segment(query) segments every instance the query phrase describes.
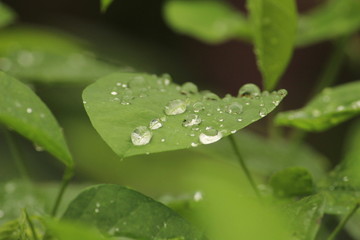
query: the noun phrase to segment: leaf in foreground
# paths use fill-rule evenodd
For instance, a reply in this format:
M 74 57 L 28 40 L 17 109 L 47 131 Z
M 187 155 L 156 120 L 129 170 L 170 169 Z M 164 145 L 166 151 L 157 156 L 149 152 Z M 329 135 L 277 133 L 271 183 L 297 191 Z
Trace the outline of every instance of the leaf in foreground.
M 4 3 L 0 2 L 0 28 L 5 26 L 9 24 L 14 21 L 15 17 L 15 13 L 7 6 Z
M 197 87 L 192 83 L 186 83 L 181 86 L 171 83 L 169 76 L 165 75 L 161 77 L 146 74 L 125 73 L 106 76 L 86 88 L 83 93 L 83 98 L 86 110 L 94 127 L 110 147 L 121 157 L 195 147 L 201 144 L 211 144 L 264 117 L 274 109 L 286 95 L 286 91 L 282 90 L 271 92 L 261 92 L 255 85 L 251 84 L 244 85 L 239 91 L 239 97 L 234 97 L 227 95 L 222 99 L 213 93 L 206 91 L 198 92 Z
M 286 215 L 287 215 L 293 230 L 293 234 L 291 239 L 298 240 L 314 240 L 320 227 L 322 218 L 324 214 L 325 202 L 325 198 L 321 195 L 311 195 L 313 196 L 306 197 L 293 203 L 288 204 L 284 209 Z
M 318 7 L 303 15 L 299 19 L 299 27 L 297 37 L 297 45 L 309 45 L 321 41 L 346 35 L 357 32 L 360 27 L 360 1 L 356 0 L 328 0 Z
M 176 0 L 172 0 L 165 3 L 164 14 L 167 22 L 175 31 L 192 36 L 200 40 L 210 43 L 219 43 L 228 40 L 240 38 L 246 39 L 250 39 L 250 30 L 246 18 L 241 13 L 224 2 L 218 1 L 201 1 L 197 0 L 193 1 Z
M 63 217 L 64 220 L 68 220 L 77 221 L 95 226 L 106 236 L 124 236 L 143 239 L 174 239 L 178 238 L 186 240 L 205 239 L 202 233 L 195 229 L 175 212 L 158 202 L 135 191 L 116 185 L 98 185 L 84 190 L 69 206 Z
M 248 2 L 248 7 L 250 14 L 250 19 L 253 29 L 254 47 L 258 62 L 258 65 L 263 77 L 264 85 L 267 90 L 272 90 L 276 85 L 280 77 L 284 72 L 292 54 L 296 35 L 297 23 L 296 5 L 294 0 L 253 0 Z
M 97 78 L 117 70 L 119 70 L 113 66 L 97 59 L 95 55 L 87 49 L 82 42 L 75 38 L 65 34 L 51 30 L 44 30 L 33 28 L 13 28 L 11 29 L 2 31 L 0 37 L 0 70 L 6 72 L 23 80 L 45 82 L 89 82 Z
M 66 165 L 69 166 L 73 165 L 72 157 L 67 146 L 61 129 L 56 120 L 48 108 L 32 90 L 24 84 L 16 79 L 4 73 L 0 72 L 0 122 L 9 128 L 16 131 L 56 157 Z
M 360 81 L 357 81 L 330 88 L 324 90 L 304 107 L 298 110 L 291 111 L 280 113 L 276 118 L 276 123 L 279 125 L 296 127 L 308 131 L 323 131 L 339 124 L 359 114 L 360 112 Z

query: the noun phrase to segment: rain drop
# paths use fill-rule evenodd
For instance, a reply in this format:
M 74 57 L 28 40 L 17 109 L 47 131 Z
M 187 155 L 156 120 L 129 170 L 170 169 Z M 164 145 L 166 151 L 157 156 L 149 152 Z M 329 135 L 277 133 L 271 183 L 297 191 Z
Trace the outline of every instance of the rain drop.
M 161 142 L 165 142 L 166 141 L 163 137 L 161 140 Z
M 201 192 L 199 191 L 195 192 L 195 193 L 193 198 L 195 202 L 196 201 L 197 202 L 202 200 L 203 198 L 203 196 Z
M 267 114 L 268 113 L 266 108 L 261 108 L 259 112 L 259 116 L 261 117 L 265 117 Z
M 116 95 L 119 94 L 115 91 L 112 91 L 111 94 L 112 95 Z
M 201 102 L 197 102 L 193 104 L 193 109 L 195 113 L 196 111 L 196 113 L 204 110 L 205 108 L 203 103 Z
M 191 144 L 192 147 L 197 147 L 199 145 L 197 143 L 193 142 Z
M 160 120 L 161 119 L 152 119 L 154 120 L 150 121 L 149 126 L 150 129 L 155 130 L 161 128 L 163 125 Z
M 180 92 L 184 94 L 193 94 L 198 93 L 198 89 L 196 85 L 195 84 L 190 82 L 188 82 L 184 83 L 181 87 L 181 88 Z
M 165 114 L 168 115 L 176 115 L 184 113 L 186 110 L 187 105 L 183 100 L 177 99 L 169 102 L 165 107 Z
M 194 114 L 189 114 L 191 115 L 187 115 L 183 121 L 183 124 L 181 124 L 185 127 L 189 127 L 193 126 L 198 125 L 200 124 L 202 120 L 201 119 L 198 115 Z
M 31 113 L 33 112 L 32 108 L 28 108 L 27 107 L 26 112 L 30 114 Z
M 260 95 L 260 91 L 259 87 L 254 84 L 250 83 L 243 85 L 240 89 L 239 88 L 238 97 L 255 97 Z
M 170 84 L 172 81 L 171 76 L 168 74 L 163 74 L 161 77 L 162 83 L 166 86 L 170 85 Z
M 345 110 L 345 107 L 341 105 L 336 108 L 337 111 L 341 111 Z
M 220 99 L 220 97 L 215 94 L 210 92 L 206 92 L 203 96 L 203 99 L 206 100 L 210 100 L 215 101 Z
M 144 126 L 140 126 L 136 128 L 135 128 L 133 132 L 131 134 L 131 139 L 132 143 L 136 146 L 140 146 L 145 145 L 149 143 L 152 137 L 152 134 L 148 128 Z
M 231 103 L 228 107 L 227 105 L 227 109 L 226 111 L 231 114 L 238 114 L 242 113 L 243 109 L 243 106 L 240 104 L 236 102 Z
M 203 134 L 202 132 L 199 136 L 199 139 L 202 144 L 210 144 L 216 142 L 222 138 L 222 133 L 212 128 L 207 128 Z

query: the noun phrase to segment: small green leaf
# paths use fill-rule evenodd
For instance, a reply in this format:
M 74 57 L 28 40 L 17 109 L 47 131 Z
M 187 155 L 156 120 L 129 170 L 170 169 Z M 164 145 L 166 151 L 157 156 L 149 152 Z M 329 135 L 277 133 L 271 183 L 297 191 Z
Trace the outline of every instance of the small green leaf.
M 359 94 L 360 90 L 360 81 L 345 84 L 332 88 L 328 88 L 324 90 L 304 107 L 298 110 L 291 111 L 280 113 L 276 118 L 276 123 L 279 125 L 296 127 L 308 131 L 323 131 L 339 124 L 359 114 L 360 112 L 360 98 Z
M 297 45 L 307 45 L 326 40 L 357 32 L 360 27 L 360 1 L 356 0 L 330 0 L 307 13 L 299 18 L 299 27 L 297 37 Z
M 186 240 L 199 239 L 205 239 L 202 233 L 197 231 L 178 215 L 170 209 L 158 202 L 135 191 L 116 185 L 106 184 L 108 185 L 98 185 L 84 190 L 69 206 L 63 217 L 64 220 L 68 220 L 77 221 L 95 226 L 106 236 L 125 236 L 143 239 L 165 239 L 178 238 Z
M 0 2 L 0 28 L 1 28 L 11 23 L 15 20 L 15 13 L 7 6 L 4 3 Z
M 292 239 L 297 240 L 314 240 L 321 224 L 321 220 L 324 214 L 325 202 L 325 198 L 321 195 L 313 195 L 301 199 L 295 202 L 289 204 L 284 208 L 286 215 L 287 215 L 293 230 Z
M 31 89 L 19 81 L 9 76 L 4 73 L 0 72 L 0 122 L 24 136 L 56 157 L 67 166 L 73 166 L 73 160 L 67 146 L 61 129 L 56 120 L 50 111 Z
M 83 95 L 86 110 L 93 125 L 108 145 L 121 157 L 195 147 L 201 144 L 211 144 L 264 117 L 276 107 L 286 94 L 285 90 L 275 91 L 271 93 L 267 92 L 260 93 L 259 89 L 253 84 L 244 85 L 239 92 L 240 97 L 226 96 L 222 99 L 208 91 L 198 92 L 197 87 L 192 83 L 186 83 L 181 86 L 171 83 L 168 74 L 161 77 L 153 75 L 130 73 L 108 75 L 85 89 Z
M 192 36 L 200 40 L 213 44 L 222 42 L 236 38 L 249 39 L 250 37 L 250 30 L 246 19 L 244 15 L 224 2 L 218 1 L 201 1 L 197 0 L 193 1 L 175 0 L 171 0 L 166 2 L 164 9 L 164 14 L 167 22 L 175 31 Z
M 272 90 L 276 85 L 280 77 L 284 72 L 292 54 L 296 35 L 297 23 L 296 5 L 294 0 L 250 0 L 248 3 L 248 7 L 250 14 L 250 18 L 253 29 L 253 36 L 255 48 L 254 47 L 258 62 L 258 66 L 262 74 L 265 88 L 268 90 Z
M 282 197 L 293 197 L 309 195 L 314 192 L 314 186 L 311 174 L 307 170 L 303 168 L 297 167 L 291 167 L 293 168 L 288 168 L 278 172 L 272 176 L 270 180 L 270 184 L 273 189 L 275 195 Z
M 106 12 L 106 11 L 113 1 L 114 0 L 100 0 L 101 6 L 101 12 L 104 12 L 102 13 Z
M 1 32 L 0 39 L 0 70 L 8 73 L 23 80 L 46 82 L 89 82 L 95 79 L 111 72 L 119 70 L 113 66 L 99 60 L 77 39 L 61 33 L 49 30 L 42 30 L 34 28 L 13 28 Z

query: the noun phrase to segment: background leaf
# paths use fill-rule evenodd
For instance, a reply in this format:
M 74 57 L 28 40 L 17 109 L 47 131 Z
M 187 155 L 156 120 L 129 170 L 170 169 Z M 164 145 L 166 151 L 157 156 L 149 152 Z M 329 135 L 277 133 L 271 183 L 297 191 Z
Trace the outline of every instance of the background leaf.
M 240 90 L 240 97 L 235 98 L 228 95 L 222 99 L 210 92 L 198 92 L 197 87 L 191 83 L 186 83 L 181 86 L 171 83 L 168 76 L 158 77 L 153 75 L 129 73 L 130 74 L 115 74 L 104 77 L 85 89 L 83 95 L 86 110 L 94 127 L 111 148 L 121 157 L 195 147 L 201 144 L 210 144 L 264 117 L 276 107 L 286 94 L 286 90 L 275 91 L 271 93 L 265 92 L 261 94 L 258 88 L 254 85 L 245 85 Z
M 101 6 L 101 11 L 104 12 L 106 11 L 113 1 L 114 0 L 100 0 Z
M 253 30 L 254 47 L 258 62 L 258 66 L 262 74 L 264 85 L 267 90 L 272 90 L 276 85 L 280 77 L 283 73 L 287 66 L 293 51 L 296 34 L 297 22 L 296 4 L 294 0 L 251 0 L 247 2 L 250 15 L 250 19 Z
M 331 39 L 357 32 L 360 27 L 360 17 L 359 13 L 360 9 L 360 2 L 357 0 L 344 0 L 340 1 L 336 0 L 329 0 L 318 7 L 303 15 L 299 19 L 299 27 L 297 37 L 297 45 L 308 45 L 329 39 Z
M 138 238 L 161 239 L 180 238 L 185 240 L 200 239 L 205 239 L 203 235 L 192 227 L 183 219 L 169 208 L 135 191 L 116 185 L 106 184 L 108 185 L 98 185 L 84 190 L 69 206 L 62 219 L 83 222 L 95 226 L 104 234 L 108 236 L 126 236 Z
M 304 107 L 298 110 L 291 111 L 280 113 L 276 118 L 276 123 L 279 125 L 296 127 L 308 131 L 323 131 L 339 124 L 360 113 L 360 98 L 359 94 L 360 88 L 360 81 L 357 81 L 337 86 L 333 88 L 328 88 L 324 90 Z
M 83 43 L 79 40 L 59 32 L 34 28 L 13 28 L 8 30 L 2 31 L 0 38 L 0 69 L 23 80 L 27 80 L 45 82 L 88 82 L 93 80 L 108 73 L 120 70 L 114 66 L 98 60 L 96 56 L 85 47 Z
M 250 30 L 246 19 L 244 15 L 224 2 L 220 1 L 201 1 L 197 0 L 193 1 L 176 0 L 166 1 L 164 9 L 164 14 L 167 22 L 175 31 L 192 36 L 198 39 L 211 44 L 218 43 L 237 38 L 248 39 L 250 38 Z
M 31 89 L 19 81 L 0 71 L 0 121 L 9 128 L 11 128 L 52 154 L 67 166 L 72 166 L 73 162 L 72 157 L 67 146 L 61 129 L 56 120 L 50 111 Z
M 1 28 L 11 23 L 15 20 L 15 13 L 8 7 L 4 4 L 5 3 L 0 2 L 0 28 Z

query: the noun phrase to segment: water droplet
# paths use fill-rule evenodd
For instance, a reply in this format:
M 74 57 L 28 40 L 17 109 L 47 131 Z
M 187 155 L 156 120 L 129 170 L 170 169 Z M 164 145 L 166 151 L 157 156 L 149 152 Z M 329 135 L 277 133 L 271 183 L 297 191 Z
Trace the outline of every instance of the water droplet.
M 167 121 L 166 120 L 166 116 L 163 116 L 159 119 L 163 122 Z
M 29 67 L 33 65 L 35 60 L 33 53 L 32 53 L 29 51 L 21 51 L 18 53 L 17 60 L 18 64 L 24 67 Z
M 202 132 L 199 136 L 199 139 L 202 144 L 210 144 L 216 142 L 222 138 L 222 133 L 212 128 L 207 128 L 203 134 Z
M 259 87 L 254 84 L 250 83 L 243 85 L 240 89 L 239 88 L 238 97 L 255 97 L 260 95 L 260 91 Z
M 203 196 L 201 192 L 199 191 L 195 192 L 195 193 L 193 198 L 195 202 L 201 201 L 203 198 Z
M 241 118 L 238 118 L 237 121 L 240 122 L 244 119 Z
M 357 109 L 360 108 L 360 101 L 355 101 L 357 102 L 353 102 L 352 105 L 351 105 L 353 109 Z
M 28 108 L 27 107 L 26 112 L 30 114 L 31 113 L 33 112 L 32 108 Z
M 197 102 L 193 104 L 193 109 L 195 113 L 196 111 L 196 113 L 204 110 L 205 108 L 203 103 L 201 102 Z
M 191 115 L 187 115 L 183 121 L 182 125 L 185 127 L 189 127 L 193 126 L 198 125 L 202 122 L 201 118 L 198 115 L 194 114 L 189 114 Z
M 152 134 L 147 127 L 143 126 L 138 126 L 140 127 L 135 128 L 133 132 L 131 134 L 131 138 L 132 142 L 135 146 L 139 146 L 148 144 L 150 141 L 152 137 Z
M 184 113 L 186 110 L 187 105 L 183 100 L 177 99 L 169 102 L 165 107 L 165 114 L 170 115 L 176 115 Z
M 39 117 L 40 115 L 40 118 L 45 118 L 45 114 L 44 113 L 40 113 Z
M 34 147 L 36 151 L 40 152 L 44 151 L 44 148 L 41 146 L 35 143 L 34 142 Z
M 196 85 L 195 84 L 190 82 L 188 82 L 184 83 L 181 87 L 181 93 L 186 94 L 193 94 L 198 93 L 198 89 Z
M 121 82 L 117 82 L 116 85 L 117 86 L 122 86 L 122 83 Z
M 277 95 L 278 94 L 283 97 L 287 95 L 287 90 L 283 89 L 281 89 L 277 91 Z
M 345 110 L 345 106 L 344 106 L 341 105 L 337 107 L 336 110 L 339 111 L 344 111 Z
M 198 143 L 192 142 L 191 145 L 193 147 L 197 147 L 198 145 Z
M 259 116 L 261 117 L 265 117 L 267 114 L 268 113 L 266 108 L 261 108 L 259 112 Z
M 97 202 L 96 205 L 97 209 L 98 208 L 101 206 L 99 202 Z
M 126 89 L 122 95 L 121 104 L 124 105 L 129 105 L 134 98 L 132 90 L 128 89 Z
M 149 126 L 150 129 L 155 130 L 161 128 L 163 125 L 160 120 L 161 119 L 152 119 L 154 120 L 150 121 Z
M 349 180 L 348 176 L 344 176 L 342 180 L 345 182 L 348 182 Z
M 240 103 L 234 102 L 232 103 L 228 106 L 227 105 L 227 109 L 226 111 L 231 114 L 238 114 L 242 113 L 243 109 L 243 107 Z
M 161 140 L 161 142 L 165 142 L 166 141 L 163 137 Z
M 317 117 L 321 115 L 321 114 L 320 110 L 316 109 L 315 108 L 312 112 L 313 117 Z
M 237 132 L 237 130 L 232 130 L 231 133 L 233 134 Z
M 205 92 L 203 96 L 203 99 L 206 100 L 210 100 L 215 101 L 220 99 L 220 97 L 213 93 L 209 92 Z
M 170 75 L 168 74 L 163 74 L 160 79 L 161 79 L 163 84 L 166 86 L 170 85 L 170 84 L 172 81 L 172 79 Z
M 5 214 L 3 210 L 0 210 L 0 218 L 3 218 Z
M 119 94 L 115 91 L 112 91 L 111 94 L 112 95 L 116 95 Z
M 217 121 L 222 122 L 225 120 L 223 119 L 222 118 Z
M 94 212 L 97 213 L 99 213 L 99 209 L 97 208 L 95 208 Z
M 83 102 L 83 104 L 86 104 L 87 103 L 84 99 Z

